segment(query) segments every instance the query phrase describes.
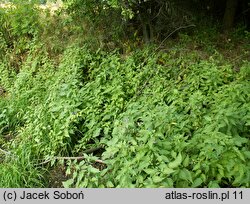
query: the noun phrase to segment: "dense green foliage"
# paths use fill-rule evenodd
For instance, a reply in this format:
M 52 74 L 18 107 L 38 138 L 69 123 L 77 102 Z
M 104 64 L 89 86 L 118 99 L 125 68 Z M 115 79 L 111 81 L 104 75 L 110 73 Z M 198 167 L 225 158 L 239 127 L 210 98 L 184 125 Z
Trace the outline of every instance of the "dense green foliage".
M 86 114 L 84 120 L 87 127 L 82 141 L 86 140 L 86 136 L 90 134 L 95 137 L 102 136 L 101 143 L 106 146 L 105 151 L 102 155 L 106 162 L 107 168 L 101 171 L 91 171 L 85 162 L 81 162 L 79 169 L 70 182 L 76 182 L 76 187 L 114 187 L 189 187 L 206 186 L 211 187 L 220 186 L 249 186 L 249 180 L 249 102 L 250 83 L 246 79 L 249 75 L 249 63 L 244 64 L 238 76 L 234 74 L 229 65 L 219 65 L 219 62 L 213 59 L 206 61 L 201 60 L 193 53 L 185 58 L 173 52 L 157 56 L 147 53 L 135 53 L 123 62 L 113 54 L 101 62 L 99 68 L 92 69 L 97 71 L 93 82 L 87 83 L 83 89 L 87 93 L 82 100 L 92 101 L 93 104 L 85 102 L 86 106 L 81 115 Z M 165 60 L 164 66 L 158 64 L 156 60 Z
M 195 30 L 193 37 L 180 32 L 176 41 L 170 40 L 164 44 L 164 48 L 154 45 L 138 47 L 141 40 L 120 42 L 123 46 L 111 51 L 107 49 L 97 49 L 85 27 L 74 21 L 74 16 L 45 14 L 31 6 L 19 4 L 16 9 L 0 9 L 0 57 L 0 187 L 54 187 L 52 171 L 61 168 L 60 186 L 69 187 L 250 187 L 250 81 L 249 42 L 249 32 L 240 29 L 223 39 L 216 28 Z M 56 30 L 51 29 L 52 25 L 57 25 Z M 82 157 L 79 159 L 69 159 L 74 157 Z M 236 50 L 241 49 L 241 56 Z

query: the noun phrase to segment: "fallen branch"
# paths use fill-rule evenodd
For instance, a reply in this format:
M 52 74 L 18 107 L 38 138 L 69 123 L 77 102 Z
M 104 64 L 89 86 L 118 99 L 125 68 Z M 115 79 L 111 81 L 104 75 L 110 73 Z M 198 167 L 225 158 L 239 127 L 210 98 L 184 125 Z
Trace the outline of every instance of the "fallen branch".
M 58 159 L 65 160 L 82 160 L 85 158 L 82 156 L 80 157 L 55 157 L 55 159 L 57 159 L 60 160 Z M 95 160 L 96 164 L 97 163 L 105 164 L 105 162 L 101 160 Z
M 41 165 L 46 164 L 53 160 L 53 159 L 58 160 L 81 160 L 86 159 L 82 156 L 78 156 L 80 157 L 54 157 L 52 158 L 37 164 L 34 166 L 38 166 Z M 95 160 L 96 163 L 105 164 L 105 162 L 101 160 Z
M 52 158 L 42 162 L 38 164 L 36 164 L 36 166 L 46 164 L 53 160 L 81 160 L 86 159 L 82 156 L 74 157 L 62 157 L 56 156 Z M 83 153 L 88 154 L 89 154 L 101 149 L 102 148 L 104 147 L 100 146 L 98 147 L 96 147 L 88 149 L 84 151 L 83 152 Z M 104 161 L 100 160 L 95 160 L 96 164 L 97 163 L 105 164 Z

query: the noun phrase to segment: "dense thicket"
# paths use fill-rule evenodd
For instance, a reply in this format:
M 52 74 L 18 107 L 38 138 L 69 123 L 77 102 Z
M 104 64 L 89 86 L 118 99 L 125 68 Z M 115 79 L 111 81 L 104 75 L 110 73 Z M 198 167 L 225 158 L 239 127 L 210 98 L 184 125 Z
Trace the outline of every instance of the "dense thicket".
M 198 0 L 107 0 L 103 1 L 87 0 L 64 0 L 70 13 L 77 18 L 86 18 L 97 26 L 102 28 L 106 35 L 111 32 L 125 36 L 130 34 L 131 30 L 136 31 L 141 35 L 146 43 L 163 39 L 176 29 L 185 28 L 198 23 L 207 24 L 205 19 L 209 19 L 214 23 L 222 25 L 221 28 L 221 32 L 225 32 L 231 29 L 240 23 L 249 28 L 250 24 L 250 0 L 221 0 L 223 1 L 209 0 L 204 1 Z
M 150 34 L 150 23 L 146 23 L 146 31 L 154 40 L 144 39 L 143 26 L 137 30 L 135 26 L 138 22 L 136 10 L 148 4 L 155 5 L 155 1 L 103 1 L 101 5 L 94 1 L 71 0 L 60 10 L 51 14 L 50 10 L 40 10 L 36 3 L 17 1 L 14 6 L 7 8 L 0 8 L 0 180 L 0 187 L 193 187 L 250 187 L 250 74 L 249 49 L 250 35 L 244 24 L 227 33 L 221 33 L 221 29 L 207 16 L 207 22 L 198 24 L 200 15 L 191 14 L 179 24 L 175 20 L 180 14 L 178 10 L 168 14 L 172 19 L 173 26 L 167 24 L 160 29 L 160 24 L 154 23 L 153 33 Z M 162 1 L 154 11 L 159 23 L 164 21 L 161 5 L 177 5 L 177 1 Z M 197 27 L 182 28 L 175 32 L 177 28 L 194 24 Z M 192 1 L 192 5 L 203 6 L 199 1 Z M 165 28 L 170 32 L 158 38 L 161 34 Z M 189 7 L 182 4 L 182 8 L 187 12 Z M 145 44 L 147 40 L 152 43 Z

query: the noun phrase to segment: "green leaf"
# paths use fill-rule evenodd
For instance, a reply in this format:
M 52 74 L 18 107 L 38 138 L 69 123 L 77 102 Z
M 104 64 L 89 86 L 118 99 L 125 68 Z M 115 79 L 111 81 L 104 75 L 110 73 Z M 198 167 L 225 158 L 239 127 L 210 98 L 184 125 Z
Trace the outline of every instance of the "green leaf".
M 114 186 L 114 184 L 110 181 L 107 182 L 107 187 L 109 188 L 113 188 Z
M 176 171 L 167 167 L 165 167 L 163 171 L 163 174 L 169 175 L 170 174 Z
M 183 166 L 186 167 L 189 165 L 189 161 L 190 159 L 188 155 L 187 155 L 184 160 L 183 162 Z
M 69 166 L 66 171 L 66 175 L 70 175 L 71 173 L 71 168 Z
M 155 174 L 156 172 L 156 170 L 154 169 L 144 169 L 143 171 L 147 173 L 148 174 Z
M 100 170 L 92 167 L 91 167 L 87 169 L 89 170 L 88 171 L 95 174 L 100 172 Z
M 163 179 L 164 181 L 164 177 L 157 176 L 153 176 L 152 179 L 154 183 L 158 183 L 162 181 Z
M 196 178 L 193 183 L 191 187 L 194 188 L 199 187 L 203 182 L 204 181 L 200 178 Z
M 220 188 L 220 187 L 217 181 L 210 181 L 208 185 L 209 188 Z
M 200 169 L 201 165 L 200 167 L 200 163 L 198 163 L 193 167 L 193 171 Z
M 250 159 L 250 151 L 244 151 L 243 153 L 245 156 L 246 157 L 249 159 Z
M 192 182 L 192 177 L 191 172 L 186 169 L 181 169 L 179 172 L 179 178 L 183 180 Z
M 245 169 L 243 165 L 238 166 L 236 169 L 238 169 L 237 173 L 236 171 L 237 176 L 235 176 L 235 181 L 234 179 L 233 185 L 236 185 L 241 184 L 242 181 L 245 175 Z
M 97 128 L 93 133 L 93 137 L 98 137 L 100 135 L 101 129 L 102 128 Z
M 237 147 L 233 147 L 233 149 L 239 157 L 241 160 L 245 162 L 245 157 L 244 156 Z
M 220 168 L 218 168 L 219 173 L 221 176 L 222 177 L 226 176 L 224 174 L 224 170 Z
M 174 184 L 174 183 L 172 179 L 171 178 L 167 178 L 166 180 L 166 184 L 167 186 L 165 187 L 172 188 Z
M 180 165 L 182 161 L 182 156 L 180 152 L 176 159 L 172 162 L 171 161 L 168 165 L 170 169 L 172 169 L 176 168 Z
M 64 187 L 64 188 L 68 188 L 72 187 L 73 182 L 74 184 L 74 179 L 70 179 L 64 182 L 62 182 L 62 183 Z

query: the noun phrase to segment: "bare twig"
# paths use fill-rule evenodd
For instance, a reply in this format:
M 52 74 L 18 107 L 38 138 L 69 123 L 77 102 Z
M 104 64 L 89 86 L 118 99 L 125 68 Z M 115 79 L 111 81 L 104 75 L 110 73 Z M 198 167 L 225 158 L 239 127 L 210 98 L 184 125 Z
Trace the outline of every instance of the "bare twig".
M 176 32 L 179 30 L 191 27 L 196 27 L 196 25 L 192 24 L 191 25 L 183 26 L 179 27 L 174 30 L 166 37 L 164 39 L 157 48 L 156 50 L 158 50 L 166 40 Z
M 230 60 L 229 59 L 229 63 L 234 63 L 234 62 L 243 58 L 247 56 L 248 55 L 250 55 L 250 53 L 246 52 L 248 53 L 242 54 L 244 55 L 237 56 L 237 57 Z
M 246 13 L 249 12 L 250 8 L 249 8 L 245 10 L 241 13 L 244 14 Z
M 78 157 L 56 157 L 54 158 L 59 160 L 61 159 L 62 160 L 82 160 L 85 158 L 82 156 Z M 99 159 L 95 160 L 95 162 L 103 164 L 105 164 L 105 162 L 101 160 L 97 160 Z
M 159 10 L 158 13 L 151 19 L 153 20 L 159 16 L 164 5 L 162 5 Z
M 10 155 L 11 153 L 0 148 L 0 152 L 1 152 L 7 155 Z
M 82 152 L 88 154 L 89 154 L 101 149 L 102 149 L 102 146 L 98 146 L 100 147 L 96 147 L 88 149 Z
M 46 164 L 53 160 L 53 159 L 58 160 L 81 160 L 85 159 L 84 156 L 72 157 L 62 157 L 56 156 L 52 158 L 44 161 L 40 163 L 36 164 L 36 166 Z M 83 153 L 88 154 L 92 153 L 102 148 L 102 146 L 98 146 L 100 147 L 96 147 L 88 149 L 84 151 L 83 152 Z M 105 164 L 104 161 L 100 160 L 95 160 L 95 162 L 103 164 Z
M 54 157 L 52 158 L 37 164 L 34 166 L 39 166 L 45 164 L 46 164 L 53 160 L 53 159 L 58 160 L 81 160 L 86 159 L 82 156 L 78 156 L 80 157 Z M 105 164 L 105 162 L 101 160 L 95 160 L 96 163 Z

